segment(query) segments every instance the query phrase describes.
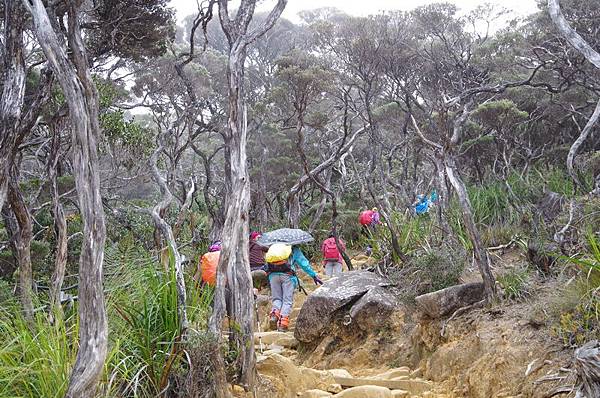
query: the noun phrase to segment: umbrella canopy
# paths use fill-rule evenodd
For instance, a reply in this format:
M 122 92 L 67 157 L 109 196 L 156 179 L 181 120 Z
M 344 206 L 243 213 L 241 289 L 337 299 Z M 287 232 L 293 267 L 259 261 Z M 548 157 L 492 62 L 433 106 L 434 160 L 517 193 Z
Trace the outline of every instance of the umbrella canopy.
M 311 242 L 314 240 L 310 233 L 299 229 L 282 228 L 273 231 L 264 233 L 257 242 L 259 244 L 263 246 L 270 246 L 276 243 L 284 243 L 290 245 L 294 245 Z

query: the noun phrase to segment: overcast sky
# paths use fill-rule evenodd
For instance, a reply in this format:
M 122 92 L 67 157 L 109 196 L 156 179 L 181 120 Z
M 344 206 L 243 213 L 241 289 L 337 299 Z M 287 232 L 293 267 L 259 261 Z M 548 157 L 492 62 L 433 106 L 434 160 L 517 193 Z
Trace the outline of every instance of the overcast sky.
M 335 7 L 351 15 L 364 16 L 371 14 L 376 14 L 383 10 L 393 10 L 397 9 L 408 10 L 420 6 L 441 1 L 443 0 L 323 0 L 288 0 L 288 4 L 283 14 L 284 17 L 295 22 L 299 21 L 297 15 L 299 11 L 324 7 Z M 447 0 L 447 2 L 456 4 L 461 10 L 470 10 L 481 4 L 488 3 L 496 4 L 513 11 L 518 15 L 526 15 L 537 11 L 536 0 Z M 171 6 L 175 8 L 177 12 L 177 17 L 179 21 L 188 15 L 193 14 L 196 10 L 196 0 L 171 0 Z M 259 0 L 260 5 L 258 9 L 261 11 L 267 10 L 277 2 L 274 0 Z

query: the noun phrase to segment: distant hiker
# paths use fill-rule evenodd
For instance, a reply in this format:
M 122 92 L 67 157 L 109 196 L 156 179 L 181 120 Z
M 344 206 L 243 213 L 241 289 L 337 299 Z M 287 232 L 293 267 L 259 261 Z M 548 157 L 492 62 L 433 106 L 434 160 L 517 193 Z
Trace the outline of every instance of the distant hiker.
M 417 200 L 413 204 L 415 210 L 415 214 L 419 215 L 428 213 L 431 205 L 437 200 L 437 195 L 436 191 L 433 191 L 430 196 L 426 195 L 421 195 L 423 194 L 417 196 Z
M 254 289 L 260 289 L 268 285 L 268 280 L 266 270 L 265 254 L 266 254 L 269 248 L 261 245 L 256 241 L 262 236 L 259 232 L 254 231 L 250 233 L 249 246 L 249 259 Z
M 325 275 L 329 277 L 336 276 L 342 273 L 342 256 L 337 246 L 334 234 L 330 234 L 328 239 L 324 240 L 321 246 L 321 251 L 324 257 L 324 261 Z M 346 251 L 345 244 L 341 238 L 338 238 L 339 244 L 342 251 Z
M 359 220 L 360 224 L 364 227 L 374 227 L 379 224 L 381 224 L 380 217 L 380 215 L 377 208 L 373 207 L 375 208 L 368 210 L 366 210 L 360 213 Z
M 292 247 L 282 243 L 275 243 L 268 250 L 266 256 L 267 268 L 267 272 L 271 290 L 272 304 L 272 309 L 270 313 L 270 325 L 271 329 L 277 329 L 281 331 L 286 331 L 289 326 L 289 316 L 292 310 L 295 289 L 299 286 L 299 282 L 296 272 L 298 266 L 311 277 L 316 285 L 323 284 L 317 274 L 311 267 L 309 262 L 300 249 L 296 246 Z
M 221 241 L 216 239 L 210 246 L 208 252 L 201 256 L 198 266 L 197 271 L 193 278 L 194 280 L 198 281 L 202 280 L 202 283 L 206 284 L 213 287 L 216 285 L 216 276 L 217 266 L 219 262 L 221 246 Z

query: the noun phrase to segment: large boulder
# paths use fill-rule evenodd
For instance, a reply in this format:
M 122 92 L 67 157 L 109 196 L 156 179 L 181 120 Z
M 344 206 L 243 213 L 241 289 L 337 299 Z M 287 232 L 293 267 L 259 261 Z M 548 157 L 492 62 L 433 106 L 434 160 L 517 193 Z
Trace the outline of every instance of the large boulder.
M 296 339 L 302 342 L 311 342 L 318 338 L 332 319 L 334 314 L 340 309 L 348 304 L 357 300 L 370 290 L 379 287 L 391 286 L 391 282 L 371 272 L 362 270 L 342 273 L 342 274 L 329 280 L 323 285 L 312 293 L 307 299 L 301 309 L 296 322 L 294 335 Z
M 375 287 L 362 296 L 350 309 L 350 315 L 352 319 L 362 330 L 366 331 L 373 330 L 385 324 L 396 309 L 399 303 L 394 295 L 383 287 Z
M 415 298 L 417 304 L 420 309 L 431 318 L 440 318 L 451 314 L 458 309 L 475 303 L 484 299 L 484 287 L 482 282 L 469 283 L 453 286 L 434 292 L 422 295 Z

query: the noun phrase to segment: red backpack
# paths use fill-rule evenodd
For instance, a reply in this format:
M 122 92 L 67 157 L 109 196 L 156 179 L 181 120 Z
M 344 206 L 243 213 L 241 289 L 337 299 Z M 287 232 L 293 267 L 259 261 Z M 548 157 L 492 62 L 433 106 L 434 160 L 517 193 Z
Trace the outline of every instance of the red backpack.
M 372 220 L 373 215 L 373 211 L 371 210 L 365 210 L 360 214 L 359 219 L 360 224 L 365 225 L 370 225 Z
M 336 261 L 336 263 L 339 259 L 340 254 L 339 252 L 334 238 L 329 238 L 331 239 L 327 239 L 324 243 L 323 253 L 325 260 L 329 261 Z

